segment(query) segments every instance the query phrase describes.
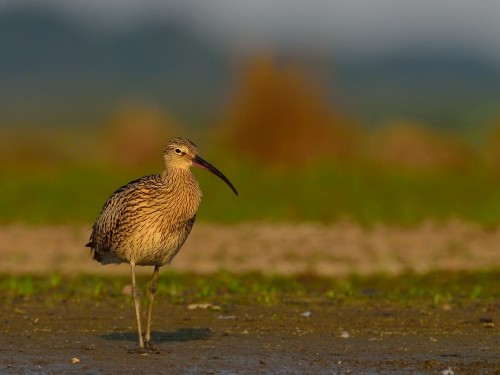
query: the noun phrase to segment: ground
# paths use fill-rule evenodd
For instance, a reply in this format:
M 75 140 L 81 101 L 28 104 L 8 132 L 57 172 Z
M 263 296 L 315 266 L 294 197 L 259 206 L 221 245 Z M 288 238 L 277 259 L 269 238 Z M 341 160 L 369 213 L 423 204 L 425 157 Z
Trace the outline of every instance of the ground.
M 486 229 L 459 221 L 452 221 L 442 224 L 429 221 L 415 227 L 397 227 L 381 225 L 366 229 L 350 222 L 343 222 L 332 225 L 325 225 L 313 223 L 287 224 L 272 224 L 256 223 L 235 225 L 231 226 L 197 223 L 183 248 L 169 267 L 174 270 L 201 273 L 213 273 L 222 270 L 239 273 L 251 271 L 284 274 L 310 273 L 334 277 L 342 277 L 353 273 L 363 275 L 376 273 L 397 274 L 408 271 L 420 273 L 436 270 L 468 270 L 489 269 L 500 264 L 500 228 Z M 15 273 L 34 273 L 43 274 L 56 272 L 66 274 L 92 273 L 111 275 L 129 273 L 125 266 L 103 266 L 90 260 L 89 249 L 85 247 L 90 234 L 90 226 L 38 226 L 9 225 L 0 227 L 0 242 L 2 249 L 0 260 L 0 269 Z M 148 274 L 152 272 L 150 268 L 138 268 Z
M 499 329 L 490 323 L 491 317 L 499 312 L 487 306 L 441 309 L 425 306 L 394 307 L 391 303 L 374 305 L 369 307 L 343 304 L 291 303 L 274 306 L 226 306 L 219 310 L 209 309 L 189 309 L 185 306 L 170 306 L 160 299 L 155 307 L 153 341 L 157 344 L 158 352 L 144 355 L 129 352 L 137 345 L 132 304 L 124 306 L 111 299 L 96 305 L 60 303 L 49 308 L 42 301 L 17 304 L 17 308 L 2 312 L 2 346 L 0 350 L 0 374 L 122 373 L 207 374 L 310 374 L 314 373 L 337 374 L 399 374 L 406 373 L 445 374 L 449 368 L 456 374 L 498 374 L 500 370 Z
M 0 373 L 13 374 L 119 373 L 212 374 L 309 374 L 314 373 L 337 374 L 500 374 L 500 301 L 488 299 L 436 304 L 423 300 L 412 300 L 408 303 L 378 298 L 371 302 L 337 298 L 291 298 L 276 304 L 215 302 L 208 306 L 169 303 L 162 297 L 155 302 L 153 325 L 153 340 L 158 346 L 158 352 L 143 355 L 132 352 L 136 341 L 134 314 L 129 297 L 59 298 L 54 300 L 41 295 L 28 298 L 16 297 L 0 307 L 2 342 L 0 349 Z M 365 275 L 382 272 L 396 275 L 409 270 L 417 272 L 493 269 L 500 264 L 500 230 L 488 230 L 458 222 L 442 224 L 425 223 L 415 229 L 380 226 L 368 229 L 346 222 L 328 226 L 313 224 L 243 224 L 239 226 L 198 225 L 171 268 L 207 275 L 223 268 L 232 272 L 258 271 L 293 275 L 297 273 L 317 274 L 331 277 L 345 277 L 351 273 Z M 83 272 L 127 276 L 127 266 L 102 266 L 90 260 L 88 249 L 83 247 L 90 231 L 88 227 L 29 227 L 14 225 L 0 228 L 0 242 L 3 248 L 0 263 L 3 270 L 13 274 L 73 274 Z

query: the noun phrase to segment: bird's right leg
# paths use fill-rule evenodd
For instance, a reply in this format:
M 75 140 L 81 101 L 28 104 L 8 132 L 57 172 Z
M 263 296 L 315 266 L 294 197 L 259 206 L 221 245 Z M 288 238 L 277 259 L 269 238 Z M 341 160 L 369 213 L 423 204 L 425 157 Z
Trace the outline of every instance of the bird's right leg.
M 145 344 L 146 348 L 155 351 L 157 350 L 151 342 L 151 325 L 152 309 L 154 298 L 157 288 L 157 283 L 159 271 L 160 266 L 155 266 L 149 290 L 148 314 L 147 319 L 147 323 L 145 339 Z
M 144 344 L 142 334 L 141 322 L 140 309 L 140 293 L 136 283 L 135 272 L 135 262 L 131 261 L 130 264 L 131 268 L 132 286 L 132 296 L 134 301 L 138 333 L 138 350 L 144 350 Z

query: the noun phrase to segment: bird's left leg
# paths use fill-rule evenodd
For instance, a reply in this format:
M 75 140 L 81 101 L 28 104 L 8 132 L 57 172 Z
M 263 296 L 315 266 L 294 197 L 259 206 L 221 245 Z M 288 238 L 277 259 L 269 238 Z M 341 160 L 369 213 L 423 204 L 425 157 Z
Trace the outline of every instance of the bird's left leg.
M 151 282 L 149 289 L 148 312 L 147 321 L 147 325 L 145 339 L 145 347 L 151 350 L 156 350 L 156 348 L 152 345 L 151 340 L 151 327 L 152 309 L 154 297 L 157 290 L 157 283 L 159 272 L 160 266 L 155 266 Z

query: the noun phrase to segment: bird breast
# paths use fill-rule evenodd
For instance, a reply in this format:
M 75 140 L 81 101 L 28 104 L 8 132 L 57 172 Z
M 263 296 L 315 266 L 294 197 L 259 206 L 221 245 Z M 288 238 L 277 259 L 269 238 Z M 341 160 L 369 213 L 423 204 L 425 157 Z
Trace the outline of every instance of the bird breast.
M 126 241 L 129 250 L 137 265 L 163 265 L 170 262 L 180 249 L 186 240 L 193 226 L 201 198 L 201 194 L 198 189 L 182 189 L 182 185 L 173 185 L 180 189 L 175 192 L 168 190 L 164 192 L 164 196 L 157 199 L 142 200 L 142 204 L 134 205 L 135 210 L 134 227 Z

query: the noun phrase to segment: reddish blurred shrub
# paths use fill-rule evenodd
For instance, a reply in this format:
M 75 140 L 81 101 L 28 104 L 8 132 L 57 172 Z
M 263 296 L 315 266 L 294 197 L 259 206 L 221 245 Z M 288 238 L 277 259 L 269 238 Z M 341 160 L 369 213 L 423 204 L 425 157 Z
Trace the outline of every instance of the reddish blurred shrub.
M 367 146 L 368 158 L 383 167 L 393 167 L 417 170 L 460 169 L 471 163 L 473 159 L 473 152 L 464 141 L 455 136 L 448 134 L 439 134 L 418 123 L 407 121 L 398 121 L 389 124 L 374 133 Z
M 297 65 L 290 64 L 285 66 L 277 65 L 271 58 L 261 57 L 250 62 L 243 71 L 240 84 L 229 104 L 224 121 L 223 134 L 228 137 L 231 145 L 239 151 L 266 163 L 282 165 L 287 164 L 302 164 L 319 159 L 342 160 L 348 159 L 353 156 L 356 140 L 356 133 L 352 123 L 331 108 L 323 96 L 319 87 L 314 85 Z
M 487 140 L 483 151 L 483 155 L 488 163 L 496 173 L 500 173 L 500 117 L 498 117 L 493 120 L 491 127 L 491 130 Z
M 155 163 L 161 160 L 161 154 L 164 144 L 176 133 L 178 126 L 163 112 L 155 108 L 135 105 L 129 105 L 118 108 L 103 125 L 102 144 L 102 152 L 104 157 L 114 163 L 125 165 L 129 167 Z
M 77 129 L 58 127 L 54 126 L 48 129 L 43 127 L 15 128 L 3 128 L 0 124 L 0 166 L 13 167 L 39 167 L 50 168 L 82 161 L 87 161 L 90 142 L 87 132 Z

